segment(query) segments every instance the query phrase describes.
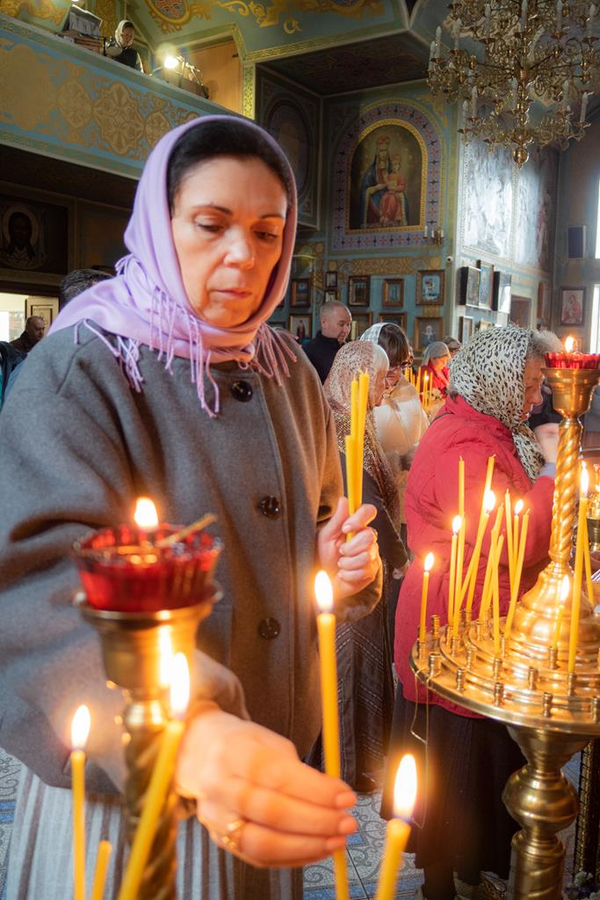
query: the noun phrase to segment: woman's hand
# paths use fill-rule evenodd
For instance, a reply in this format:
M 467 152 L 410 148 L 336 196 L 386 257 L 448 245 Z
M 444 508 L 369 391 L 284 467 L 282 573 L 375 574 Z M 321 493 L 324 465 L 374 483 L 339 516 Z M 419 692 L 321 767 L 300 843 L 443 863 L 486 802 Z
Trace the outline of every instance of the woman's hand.
M 206 826 L 215 842 L 256 867 L 302 866 L 324 858 L 345 845 L 346 836 L 357 831 L 357 822 L 346 810 L 356 803 L 356 796 L 345 783 L 320 773 L 300 761 L 291 742 L 257 724 L 239 719 L 213 706 L 192 719 L 186 732 L 178 758 L 176 781 L 181 794 L 196 799 L 198 820 Z
M 317 540 L 317 551 L 320 564 L 332 578 L 335 599 L 343 599 L 359 592 L 369 585 L 375 578 L 381 565 L 376 532 L 367 526 L 375 517 L 377 513 L 376 508 L 370 504 L 364 504 L 349 518 L 348 513 L 348 500 L 342 497 L 333 516 L 320 531 Z M 350 532 L 354 535 L 348 542 L 346 537 Z
M 547 462 L 556 462 L 557 456 L 559 434 L 558 425 L 555 423 L 548 423 L 535 427 L 534 433 L 543 452 Z

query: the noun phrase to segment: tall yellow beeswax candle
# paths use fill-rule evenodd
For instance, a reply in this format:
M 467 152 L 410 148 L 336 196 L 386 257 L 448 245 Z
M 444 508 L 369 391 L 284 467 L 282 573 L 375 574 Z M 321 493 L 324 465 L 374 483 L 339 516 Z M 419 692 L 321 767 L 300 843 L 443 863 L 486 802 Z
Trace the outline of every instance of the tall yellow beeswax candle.
M 317 616 L 317 624 L 319 644 L 321 693 L 323 724 L 322 729 L 325 770 L 328 775 L 339 779 L 341 770 L 340 763 L 339 728 L 337 693 L 337 672 L 335 642 L 335 616 L 332 612 L 333 606 L 333 593 L 330 580 L 324 571 L 319 571 L 315 580 L 315 595 L 320 612 Z M 333 853 L 336 894 L 336 900 L 349 900 L 349 889 L 345 850 L 341 848 Z
M 71 740 L 72 750 L 70 757 L 72 776 L 73 825 L 74 888 L 74 900 L 85 900 L 85 755 L 84 750 L 90 730 L 90 714 L 87 706 L 83 705 L 76 710 L 72 721 L 71 732 Z
M 458 536 L 462 523 L 461 517 L 457 515 L 453 518 L 452 529 L 453 533 L 451 543 L 450 567 L 449 574 L 448 603 L 448 616 L 449 630 L 452 624 L 454 613 L 454 601 L 456 570 L 456 564 L 458 541 Z
M 386 839 L 375 900 L 392 900 L 395 896 L 398 873 L 402 865 L 403 855 L 410 833 L 410 827 L 409 822 L 416 798 L 417 786 L 416 764 L 413 755 L 407 754 L 402 758 L 396 778 L 394 794 L 394 816 L 388 823 L 386 831 Z
M 586 521 L 588 502 L 587 494 L 589 485 L 589 478 L 586 467 L 582 465 L 580 479 L 580 490 L 578 524 L 573 588 L 569 642 L 568 673 L 575 673 L 576 657 L 580 613 L 584 542 L 586 538 Z
M 482 543 L 489 519 L 490 514 L 492 513 L 496 503 L 496 498 L 493 491 L 489 491 L 485 497 L 477 533 L 475 545 L 463 587 L 462 592 L 463 596 L 468 587 L 468 594 L 466 607 L 467 617 L 470 621 L 471 616 L 475 590 L 477 579 Z
M 492 574 L 492 592 L 493 614 L 493 627 L 494 653 L 495 657 L 499 657 L 500 653 L 500 623 L 499 600 L 499 562 L 502 552 L 504 540 L 504 535 L 499 535 L 494 556 L 494 564 Z
M 134 838 L 125 874 L 118 896 L 118 900 L 136 900 L 146 864 L 156 832 L 157 825 L 174 775 L 177 754 L 185 729 L 185 717 L 189 700 L 189 671 L 185 654 L 178 653 L 174 656 L 171 684 L 171 705 L 174 718 L 168 722 L 162 734 L 160 747 L 145 798 L 142 813 Z
M 514 573 L 514 551 L 512 527 L 512 513 L 511 498 L 509 490 L 507 488 L 505 495 L 505 520 L 506 536 L 507 552 L 509 564 L 509 578 L 510 584 L 512 584 Z
M 434 555 L 430 551 L 426 556 L 424 562 L 424 570 L 422 588 L 420 618 L 419 639 L 422 644 L 425 640 L 426 630 L 426 613 L 429 582 L 429 574 L 434 562 Z
M 529 515 L 529 509 L 523 519 L 521 533 L 518 544 L 514 546 L 516 556 L 514 577 L 511 586 L 511 593 L 509 610 L 506 618 L 504 634 L 506 642 L 509 638 L 516 606 L 521 579 L 522 572 L 527 539 Z
M 111 843 L 106 840 L 101 840 L 98 846 L 98 851 L 93 886 L 90 900 L 103 900 L 108 865 L 112 849 Z

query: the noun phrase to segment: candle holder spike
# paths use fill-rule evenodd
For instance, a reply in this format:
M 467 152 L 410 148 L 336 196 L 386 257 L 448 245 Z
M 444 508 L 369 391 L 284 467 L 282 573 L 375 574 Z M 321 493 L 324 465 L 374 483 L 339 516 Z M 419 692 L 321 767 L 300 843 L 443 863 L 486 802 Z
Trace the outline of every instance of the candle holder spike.
M 510 813 L 523 826 L 512 841 L 511 875 L 508 890 L 508 900 L 561 900 L 565 850 L 556 834 L 572 822 L 579 811 L 576 794 L 560 770 L 573 754 L 584 748 L 591 737 L 600 736 L 600 618 L 594 613 L 594 600 L 582 592 L 574 673 L 568 671 L 569 639 L 572 605 L 573 573 L 569 563 L 573 542 L 582 426 L 578 418 L 588 409 L 592 390 L 600 379 L 599 358 L 581 355 L 582 368 L 553 368 L 551 359 L 544 373 L 553 392 L 553 406 L 561 412 L 549 555 L 550 561 L 531 590 L 524 594 L 516 608 L 509 636 L 497 657 L 489 617 L 464 625 L 459 647 L 451 640 L 448 626 L 439 629 L 439 636 L 426 635 L 428 666 L 422 665 L 413 652 L 411 664 L 419 679 L 438 694 L 470 710 L 505 723 L 528 763 L 509 779 L 502 797 Z M 564 599 L 561 591 L 565 574 L 570 576 L 571 595 Z M 563 622 L 557 635 L 559 611 Z

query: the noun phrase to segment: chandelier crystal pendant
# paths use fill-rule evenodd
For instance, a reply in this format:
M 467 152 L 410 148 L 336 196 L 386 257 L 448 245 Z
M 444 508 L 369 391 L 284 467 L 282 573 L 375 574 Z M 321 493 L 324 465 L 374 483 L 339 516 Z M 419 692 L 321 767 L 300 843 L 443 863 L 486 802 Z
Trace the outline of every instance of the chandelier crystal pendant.
M 541 147 L 554 142 L 563 150 L 571 139 L 581 140 L 585 132 L 587 104 L 600 70 L 600 54 L 596 48 L 597 38 L 592 34 L 598 10 L 591 0 L 573 0 L 565 4 L 560 0 L 457 0 L 449 5 L 450 13 L 448 20 L 454 44 L 451 50 L 443 46 L 441 26 L 437 28 L 435 40 L 431 43 L 428 82 L 433 94 L 443 94 L 449 102 L 463 102 L 463 127 L 459 129 L 467 141 L 478 137 L 491 147 L 502 146 L 512 149 L 513 160 L 520 168 L 529 158 L 528 144 L 534 143 Z M 538 120 L 532 120 L 531 111 L 536 100 L 546 109 Z M 468 49 L 459 47 L 461 38 L 469 39 Z

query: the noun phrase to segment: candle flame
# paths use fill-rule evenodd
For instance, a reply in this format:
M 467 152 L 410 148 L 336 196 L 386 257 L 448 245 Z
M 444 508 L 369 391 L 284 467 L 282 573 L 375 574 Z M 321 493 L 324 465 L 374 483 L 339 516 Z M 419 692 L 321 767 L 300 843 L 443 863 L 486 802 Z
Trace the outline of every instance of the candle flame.
M 160 655 L 159 674 L 159 679 L 161 686 L 166 687 L 169 685 L 172 675 L 174 656 L 170 630 L 166 629 L 161 629 L 159 635 L 159 651 Z
M 170 704 L 173 715 L 177 718 L 184 718 L 189 703 L 190 691 L 190 678 L 189 669 L 186 657 L 183 653 L 176 653 L 173 659 L 171 670 Z
M 561 587 L 561 593 L 560 598 L 563 603 L 565 603 L 569 594 L 570 588 L 570 579 L 568 574 L 566 574 L 563 579 Z
M 492 490 L 488 490 L 485 495 L 484 505 L 486 512 L 490 513 L 494 510 L 496 503 L 496 498 L 495 494 Z
M 394 816 L 405 820 L 409 819 L 412 814 L 416 799 L 417 789 L 417 775 L 415 759 L 411 754 L 406 754 L 402 759 L 399 766 L 396 778 L 394 792 Z
M 317 603 L 321 612 L 331 612 L 333 605 L 333 591 L 330 579 L 325 571 L 322 570 L 317 573 L 315 580 L 315 592 Z
M 137 501 L 134 515 L 134 519 L 139 528 L 146 529 L 155 529 L 158 525 L 158 519 L 156 507 L 152 500 L 147 497 L 139 497 Z
M 565 340 L 565 352 L 569 353 L 573 352 L 575 343 L 575 338 L 572 336 L 568 336 Z
M 89 735 L 91 720 L 89 708 L 85 705 L 80 705 L 73 716 L 71 727 L 71 745 L 74 750 L 80 750 L 84 749 Z
M 587 469 L 586 463 L 582 461 L 581 465 L 580 480 L 580 495 L 587 496 L 589 488 L 589 475 Z
M 522 499 L 521 499 L 515 504 L 514 513 L 516 516 L 520 515 L 523 509 L 524 504 Z
M 462 517 L 458 515 L 454 517 L 452 525 L 452 530 L 455 535 L 460 531 L 462 524 Z
M 424 376 L 424 382 L 427 382 L 429 379 L 429 373 L 425 373 Z
M 424 562 L 424 571 L 428 572 L 432 569 L 434 562 L 434 554 L 430 551 L 426 556 Z

